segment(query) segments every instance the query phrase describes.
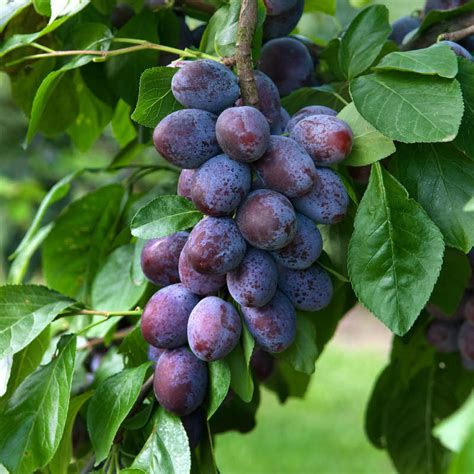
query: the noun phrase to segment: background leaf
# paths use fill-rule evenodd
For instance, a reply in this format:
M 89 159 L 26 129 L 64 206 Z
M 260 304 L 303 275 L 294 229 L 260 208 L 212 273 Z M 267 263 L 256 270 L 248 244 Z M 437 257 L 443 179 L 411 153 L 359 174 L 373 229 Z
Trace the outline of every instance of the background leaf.
M 474 130 L 472 125 L 474 122 L 474 64 L 463 58 L 459 59 L 459 71 L 457 79 L 460 83 L 464 101 L 464 113 L 458 135 L 456 137 L 453 144 L 469 156 L 472 159 L 474 159 Z
M 209 404 L 207 412 L 207 417 L 209 420 L 219 407 L 227 395 L 230 387 L 231 373 L 228 364 L 225 360 L 217 360 L 219 361 L 210 362 L 208 366 L 209 368 L 209 376 L 210 380 L 209 389 Z

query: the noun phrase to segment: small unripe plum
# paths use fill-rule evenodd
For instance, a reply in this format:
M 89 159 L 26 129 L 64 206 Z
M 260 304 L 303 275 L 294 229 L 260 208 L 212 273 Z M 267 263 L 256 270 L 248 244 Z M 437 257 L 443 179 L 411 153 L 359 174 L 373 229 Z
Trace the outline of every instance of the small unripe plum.
M 290 9 L 295 7 L 296 3 L 296 0 L 264 0 L 264 4 L 266 9 L 267 16 L 272 16 L 279 15 Z
M 176 284 L 166 287 L 155 293 L 148 302 L 144 309 L 141 320 L 141 328 L 143 336 L 148 343 L 156 347 L 167 348 L 174 348 L 185 344 L 187 340 L 187 323 L 191 312 L 194 307 L 199 301 L 199 297 L 188 290 L 181 284 Z
M 311 116 L 316 115 L 322 115 L 337 116 L 337 111 L 325 106 L 315 105 L 311 105 L 313 106 L 308 106 L 301 109 L 292 116 L 286 127 L 286 132 L 291 133 L 296 124 L 302 120 Z
M 198 60 L 187 63 L 179 69 L 177 73 L 173 76 L 171 86 L 173 94 L 180 104 L 186 107 L 193 109 L 200 109 L 215 113 L 219 113 L 226 108 L 231 106 L 239 97 L 240 91 L 237 78 L 230 70 L 220 63 L 210 60 Z
M 295 140 L 303 147 L 312 158 L 316 165 L 324 166 L 340 162 L 347 158 L 352 150 L 353 140 L 353 136 L 351 128 L 343 121 L 335 117 L 324 115 L 313 115 L 298 122 L 294 127 L 290 135 Z
M 190 263 L 195 270 L 201 273 L 208 274 L 224 274 L 238 266 L 244 257 L 246 250 L 246 243 L 233 219 L 227 218 L 207 217 L 199 222 L 194 228 L 190 234 L 186 248 L 187 255 Z
M 191 413 L 180 418 L 184 428 L 186 432 L 188 438 L 190 449 L 195 449 L 199 444 L 204 437 L 207 429 L 206 424 L 206 414 L 205 410 L 201 407 Z
M 448 320 L 432 320 L 427 328 L 426 337 L 428 342 L 439 352 L 444 353 L 456 352 L 458 349 L 457 342 L 459 329 L 459 325 L 457 322 Z
M 236 215 L 236 220 L 239 230 L 247 241 L 255 247 L 265 250 L 276 250 L 282 248 L 292 241 L 296 234 L 296 217 L 294 209 L 290 201 L 286 197 L 281 194 L 271 190 L 257 190 L 250 193 L 239 208 Z
M 224 152 L 235 160 L 243 162 L 251 162 L 260 158 L 268 147 L 270 136 L 270 127 L 265 117 L 260 111 L 255 108 L 247 106 L 228 108 L 219 115 L 216 125 L 216 133 L 218 142 Z
M 253 353 L 250 360 L 250 366 L 254 373 L 257 379 L 261 382 L 263 382 L 270 378 L 274 371 L 275 365 L 275 359 L 272 355 L 265 351 L 260 348 L 256 348 Z
M 278 278 L 277 269 L 275 263 L 268 253 L 261 250 L 250 248 L 239 266 L 227 274 L 227 287 L 234 300 L 243 306 L 260 307 L 268 303 L 273 297 L 276 291 Z
M 220 151 L 215 132 L 216 116 L 203 110 L 188 109 L 186 110 L 179 110 L 170 114 L 161 121 L 154 130 L 153 139 L 155 147 L 162 157 L 175 166 L 182 168 L 193 169 L 198 167 L 210 158 L 217 155 Z
M 178 262 L 180 254 L 189 236 L 189 232 L 179 232 L 157 239 L 152 239 L 147 241 L 141 253 L 141 267 L 144 274 L 154 285 L 165 286 L 179 282 Z
M 203 402 L 207 393 L 208 383 L 208 372 L 206 363 L 197 358 L 193 353 L 186 348 L 182 347 L 176 349 L 166 350 L 159 359 L 156 366 L 154 376 L 154 392 L 159 404 L 168 411 L 179 416 L 184 416 L 189 414 L 196 410 Z
M 194 176 L 196 171 L 195 169 L 183 169 L 180 173 L 178 181 L 177 190 L 177 195 L 184 197 L 189 200 L 192 200 L 192 189 L 194 180 Z
M 265 351 L 271 353 L 277 353 L 282 352 L 288 348 L 292 343 L 296 335 L 296 315 L 294 307 L 286 296 L 278 290 L 272 300 L 266 305 L 262 307 L 242 307 L 241 309 L 247 327 L 254 338 L 256 343 Z
M 234 307 L 229 303 L 215 296 L 208 296 L 199 302 L 192 311 L 188 323 L 188 337 L 189 345 L 194 354 L 200 359 L 206 361 L 213 361 L 221 359 L 228 355 L 236 346 L 240 338 L 242 328 L 239 315 Z
M 263 34 L 264 40 L 269 40 L 286 36 L 296 27 L 303 13 L 304 5 L 304 0 L 297 0 L 296 4 L 291 8 L 278 15 L 270 16 L 266 17 L 263 28 Z
M 420 19 L 412 16 L 403 16 L 397 20 L 392 23 L 392 31 L 389 37 L 390 40 L 394 41 L 397 45 L 401 45 L 406 35 L 420 26 L 421 22 Z

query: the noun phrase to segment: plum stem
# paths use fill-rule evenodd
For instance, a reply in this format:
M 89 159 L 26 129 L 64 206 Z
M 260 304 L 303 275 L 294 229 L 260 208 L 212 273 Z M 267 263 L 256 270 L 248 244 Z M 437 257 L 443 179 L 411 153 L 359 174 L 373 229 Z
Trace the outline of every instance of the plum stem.
M 140 309 L 128 311 L 110 311 L 92 310 L 88 310 L 85 309 L 74 312 L 75 314 L 88 315 L 95 315 L 107 317 L 118 316 L 139 316 L 142 314 L 142 310 Z
M 470 34 L 474 34 L 474 24 L 456 31 L 454 31 L 447 33 L 442 34 L 438 37 L 438 41 L 446 40 L 455 42 L 461 40 L 466 37 L 472 35 Z
M 236 50 L 235 57 L 242 98 L 245 105 L 258 107 L 258 95 L 256 83 L 253 71 L 252 46 L 253 37 L 255 33 L 257 22 L 257 0 L 242 0 L 238 24 L 236 43 Z

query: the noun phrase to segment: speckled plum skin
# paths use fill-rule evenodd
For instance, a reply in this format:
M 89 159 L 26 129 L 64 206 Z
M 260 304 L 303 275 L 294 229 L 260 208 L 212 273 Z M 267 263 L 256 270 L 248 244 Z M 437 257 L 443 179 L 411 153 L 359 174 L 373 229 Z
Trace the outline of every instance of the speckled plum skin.
M 242 262 L 237 268 L 227 274 L 227 287 L 234 300 L 243 306 L 256 307 L 261 307 L 268 303 L 273 297 L 276 291 L 278 279 L 277 268 L 275 263 L 268 253 L 261 250 L 250 248 Z
M 186 348 L 182 347 L 176 349 L 166 350 L 159 359 L 156 366 L 154 376 L 154 392 L 157 400 L 166 410 L 179 416 L 184 416 L 189 414 L 196 410 L 203 402 L 207 393 L 208 383 L 208 372 L 206 363 L 200 360 L 190 351 Z
M 289 122 L 291 118 L 288 112 L 282 106 L 280 109 L 280 116 L 278 122 L 271 126 L 271 134 L 274 135 L 280 135 L 284 133 Z
M 315 183 L 316 177 L 316 171 L 315 166 L 310 156 L 304 151 L 300 145 L 290 138 L 281 136 L 272 136 L 267 150 L 262 157 L 254 165 L 256 171 L 267 188 L 281 193 L 291 198 L 301 196 L 309 192 Z
M 325 106 L 314 105 L 305 107 L 296 112 L 289 121 L 286 126 L 286 132 L 291 133 L 296 124 L 302 120 L 311 116 L 316 115 L 327 115 L 337 117 L 337 111 Z
M 286 36 L 293 30 L 298 23 L 303 13 L 304 5 L 304 0 L 297 0 L 296 4 L 291 8 L 278 15 L 271 16 L 267 16 L 264 23 L 263 32 L 264 40 L 269 40 Z
M 180 173 L 177 186 L 177 195 L 181 196 L 189 200 L 192 200 L 192 189 L 195 175 L 196 171 L 195 169 L 183 169 Z
M 459 331 L 458 338 L 458 347 L 465 367 L 469 370 L 474 370 L 474 326 L 469 321 L 465 321 L 462 325 Z
M 272 252 L 273 258 L 281 265 L 287 268 L 295 270 L 302 270 L 308 268 L 315 263 L 321 254 L 323 245 L 321 233 L 312 221 L 304 215 L 296 213 L 297 223 L 297 232 L 295 238 L 287 246 L 280 250 Z
M 206 296 L 214 294 L 226 284 L 226 275 L 212 275 L 199 273 L 190 264 L 185 247 L 181 253 L 179 260 L 179 274 L 182 284 L 193 293 L 202 296 Z
M 199 444 L 203 438 L 206 432 L 206 414 L 205 410 L 200 406 L 198 409 L 191 413 L 182 417 L 181 421 L 188 437 L 189 445 L 191 449 L 195 449 Z
M 193 308 L 199 301 L 199 297 L 192 293 L 181 284 L 175 284 L 166 287 L 155 293 L 148 302 L 144 309 L 141 320 L 141 328 L 143 336 L 148 343 L 156 347 L 167 348 L 173 348 L 178 347 L 186 343 L 187 339 L 187 324 L 189 316 Z
M 292 8 L 296 5 L 296 0 L 264 0 L 264 4 L 266 9 L 267 16 L 272 16 L 279 15 L 288 10 Z
M 250 360 L 250 366 L 256 377 L 260 382 L 263 382 L 270 378 L 274 371 L 275 365 L 275 359 L 272 355 L 265 351 L 260 348 L 256 348 L 253 353 Z
M 154 130 L 153 139 L 156 150 L 170 163 L 180 168 L 193 169 L 197 168 L 210 158 L 217 155 L 220 151 L 215 132 L 215 125 L 217 117 L 211 113 L 201 110 L 186 109 L 188 110 L 179 110 L 170 114 L 161 121 Z
M 389 37 L 390 40 L 394 41 L 397 45 L 401 45 L 406 35 L 420 26 L 421 22 L 420 19 L 413 16 L 403 16 L 392 23 L 392 31 Z
M 218 113 L 230 106 L 238 99 L 240 92 L 237 78 L 228 68 L 217 62 L 210 60 L 198 60 L 187 63 L 179 69 L 177 73 L 173 76 L 171 86 L 173 94 L 180 104 L 188 108 L 205 110 L 209 112 Z
M 141 253 L 141 267 L 144 274 L 154 285 L 165 286 L 179 282 L 178 262 L 180 254 L 190 234 L 186 232 L 177 232 L 177 233 L 157 239 L 152 239 L 147 241 Z
M 159 359 L 166 349 L 162 348 L 155 347 L 151 345 L 149 345 L 147 353 L 149 361 L 153 362 L 153 365 L 156 365 L 156 363 Z
M 209 274 L 220 275 L 224 274 L 238 266 L 244 257 L 246 250 L 246 243 L 236 224 L 233 219 L 222 217 L 207 217 L 199 222 L 191 232 L 186 249 L 189 261 L 193 268 L 200 273 Z
M 353 136 L 351 128 L 343 121 L 335 117 L 324 115 L 313 115 L 298 122 L 294 127 L 290 135 L 295 140 L 303 147 L 312 158 L 317 166 L 326 166 L 343 161 L 351 153 L 353 141 Z
M 473 57 L 469 51 L 465 48 L 459 44 L 455 42 L 445 40 L 447 41 L 443 41 L 440 43 L 448 45 L 457 56 L 462 57 L 472 62 L 473 61 Z
M 282 352 L 288 348 L 292 343 L 296 334 L 296 313 L 294 307 L 286 296 L 282 293 L 277 291 L 273 299 L 266 305 L 260 308 L 250 307 L 242 307 L 242 313 L 247 327 L 254 338 L 256 343 L 265 351 L 271 353 L 277 353 Z
M 316 182 L 312 189 L 304 196 L 292 199 L 292 202 L 296 210 L 318 223 L 323 224 L 334 224 L 340 222 L 345 216 L 349 202 L 349 197 L 342 181 L 336 173 L 330 169 L 326 168 L 316 168 Z
M 235 160 L 248 163 L 256 160 L 260 158 L 268 147 L 270 136 L 270 127 L 265 117 L 260 111 L 253 107 L 245 106 L 228 108 L 218 116 L 216 127 L 216 134 L 218 142 L 223 151 L 230 157 Z
M 252 245 L 257 248 L 265 250 L 276 250 L 282 248 L 292 241 L 296 234 L 297 227 L 295 211 L 289 200 L 281 194 L 271 190 L 261 189 L 250 193 L 239 208 L 236 215 L 236 220 L 239 230 L 247 241 Z
M 237 207 L 250 190 L 252 177 L 250 168 L 247 164 L 238 162 L 230 158 L 226 154 L 221 154 L 211 159 L 201 166 L 195 174 L 192 190 L 192 200 L 198 210 L 210 216 L 225 216 L 231 214 Z
M 199 302 L 191 313 L 188 323 L 187 329 L 189 345 L 194 354 L 200 359 L 206 361 L 215 361 L 223 358 L 233 350 L 239 341 L 242 329 L 239 315 L 234 307 L 229 303 L 215 296 L 208 296 Z
M 438 352 L 447 353 L 456 352 L 458 349 L 457 342 L 459 330 L 459 325 L 457 321 L 441 320 L 435 320 L 431 321 L 427 329 L 426 336 L 427 340 Z
M 277 38 L 269 41 L 262 47 L 260 60 L 257 68 L 270 77 L 277 87 L 281 96 L 287 95 L 297 89 L 310 84 L 314 68 L 314 63 L 306 47 L 300 42 L 292 38 Z
M 277 86 L 274 83 L 267 75 L 260 71 L 254 71 L 254 75 L 256 83 L 259 100 L 259 109 L 266 118 L 271 127 L 280 121 L 280 114 L 281 104 L 280 97 Z
M 282 267 L 279 268 L 279 276 L 278 287 L 289 299 L 296 308 L 303 311 L 319 311 L 328 305 L 331 300 L 333 292 L 333 287 L 332 282 L 327 272 L 321 266 L 316 265 L 304 270 L 293 270 Z

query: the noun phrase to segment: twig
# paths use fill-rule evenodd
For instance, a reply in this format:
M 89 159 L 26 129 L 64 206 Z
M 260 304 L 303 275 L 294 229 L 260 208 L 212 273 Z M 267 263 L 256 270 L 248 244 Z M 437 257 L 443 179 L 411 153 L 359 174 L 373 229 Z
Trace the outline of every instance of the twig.
M 82 309 L 80 310 L 73 310 L 60 314 L 61 317 L 67 316 L 78 315 L 94 315 L 103 316 L 107 318 L 114 316 L 139 316 L 142 314 L 142 310 L 140 309 L 128 311 L 112 311 L 92 310 Z
M 242 98 L 245 105 L 258 106 L 258 94 L 255 80 L 253 72 L 252 47 L 253 36 L 256 30 L 257 18 L 257 0 L 242 0 L 239 18 L 236 42 L 236 51 L 235 56 Z
M 439 40 L 444 40 L 453 41 L 455 42 L 461 40 L 466 37 L 472 35 L 470 34 L 474 34 L 474 24 L 465 28 L 455 31 L 449 33 L 445 33 L 441 35 L 440 34 Z
M 104 344 L 106 338 L 102 337 L 98 337 L 98 338 L 91 339 L 86 342 L 78 347 L 77 350 L 85 350 Z M 130 333 L 132 329 L 128 328 L 129 329 L 124 329 L 116 332 L 112 337 L 113 342 L 114 341 L 123 339 Z

